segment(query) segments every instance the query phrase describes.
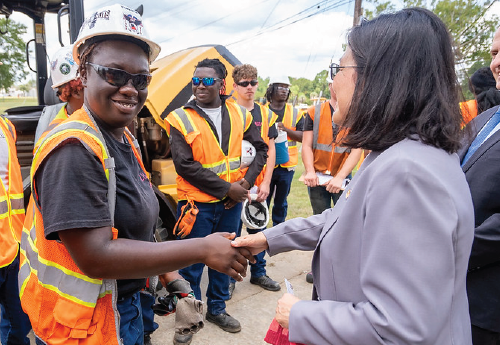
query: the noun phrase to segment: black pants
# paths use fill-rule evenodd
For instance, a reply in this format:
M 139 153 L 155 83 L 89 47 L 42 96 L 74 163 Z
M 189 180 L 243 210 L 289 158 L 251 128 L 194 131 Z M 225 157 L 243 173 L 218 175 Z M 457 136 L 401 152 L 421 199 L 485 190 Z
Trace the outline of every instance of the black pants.
M 500 343 L 500 333 L 495 332 L 488 330 L 472 325 L 472 341 L 473 345 L 499 345 Z

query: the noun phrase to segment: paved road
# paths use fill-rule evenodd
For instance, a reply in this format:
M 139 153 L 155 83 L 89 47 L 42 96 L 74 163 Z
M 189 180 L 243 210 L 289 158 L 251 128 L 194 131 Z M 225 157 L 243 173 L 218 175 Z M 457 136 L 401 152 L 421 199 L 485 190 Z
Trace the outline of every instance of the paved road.
M 237 283 L 232 300 L 227 302 L 227 312 L 240 321 L 242 328 L 241 332 L 234 334 L 228 333 L 209 322 L 205 321 L 205 327 L 193 337 L 192 345 L 219 345 L 223 344 L 234 345 L 255 345 L 266 344 L 263 340 L 267 330 L 274 316 L 277 301 L 287 289 L 284 285 L 284 278 L 288 279 L 293 286 L 296 295 L 302 299 L 310 299 L 311 295 L 312 285 L 305 281 L 305 275 L 309 270 L 313 252 L 301 252 L 295 251 L 277 255 L 270 258 L 266 256 L 268 267 L 268 276 L 280 282 L 282 290 L 278 292 L 267 291 L 249 282 L 249 275 L 241 282 Z M 152 336 L 152 345 L 172 345 L 174 330 L 174 315 L 163 317 L 156 316 L 155 321 L 161 326 Z M 202 282 L 202 295 L 206 290 L 207 278 L 206 269 Z

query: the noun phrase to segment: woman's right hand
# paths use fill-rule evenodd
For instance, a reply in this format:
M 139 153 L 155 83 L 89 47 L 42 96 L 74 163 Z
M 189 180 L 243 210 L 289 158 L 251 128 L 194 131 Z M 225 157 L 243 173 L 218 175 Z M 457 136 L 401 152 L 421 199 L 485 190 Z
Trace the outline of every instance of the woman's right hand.
M 230 276 L 241 282 L 246 275 L 248 260 L 255 262 L 253 255 L 247 248 L 233 248 L 231 245 L 231 240 L 235 237 L 236 233 L 214 233 L 204 238 L 204 248 L 205 252 L 204 256 L 203 263 L 213 269 Z
M 254 255 L 255 255 L 263 251 L 268 249 L 267 239 L 263 233 L 261 232 L 258 233 L 237 238 L 231 242 L 231 246 L 238 248 L 246 248 Z

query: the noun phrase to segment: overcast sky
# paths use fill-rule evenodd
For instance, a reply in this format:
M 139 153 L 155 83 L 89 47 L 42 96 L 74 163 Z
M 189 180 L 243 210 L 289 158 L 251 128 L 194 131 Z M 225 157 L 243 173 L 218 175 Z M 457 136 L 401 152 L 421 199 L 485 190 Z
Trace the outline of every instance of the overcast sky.
M 167 1 L 143 0 L 144 10 L 143 18 L 145 27 L 151 39 L 160 44 L 162 48 L 159 58 L 180 50 L 195 46 L 209 44 L 222 44 L 243 63 L 249 63 L 257 67 L 260 76 L 266 78 L 275 73 L 311 79 L 320 71 L 327 68 L 332 58 L 339 60 L 347 29 L 351 27 L 354 1 L 344 0 L 257 0 L 251 1 L 231 0 L 171 0 Z M 55 15 L 49 15 L 46 28 L 47 51 L 50 58 L 60 46 L 57 40 L 57 27 L 55 23 Z M 84 0 L 86 16 L 100 7 L 117 3 L 113 1 Z M 17 13 L 11 16 L 12 20 L 21 21 L 28 26 L 27 40 L 33 37 L 32 23 L 25 15 Z M 122 0 L 121 4 L 135 9 L 142 2 L 131 0 Z
M 160 44 L 162 48 L 159 58 L 189 47 L 208 44 L 223 44 L 243 63 L 249 63 L 257 67 L 260 76 L 264 78 L 277 74 L 283 74 L 297 78 L 302 77 L 313 79 L 317 73 L 327 68 L 331 60 L 336 61 L 340 58 L 348 29 L 352 27 L 354 0 L 255 0 L 251 1 L 233 0 L 143 0 L 144 10 L 143 18 L 145 27 L 151 39 Z M 48 56 L 52 56 L 60 46 L 57 40 L 57 28 L 54 14 L 47 19 L 46 34 Z M 84 0 L 85 12 L 86 16 L 98 8 L 116 3 L 114 0 Z M 25 23 L 28 27 L 27 40 L 33 37 L 32 23 L 23 14 L 12 14 L 11 19 Z M 140 5 L 141 1 L 129 0 L 122 0 L 121 4 L 134 8 Z M 500 14 L 500 4 L 498 1 L 490 11 Z

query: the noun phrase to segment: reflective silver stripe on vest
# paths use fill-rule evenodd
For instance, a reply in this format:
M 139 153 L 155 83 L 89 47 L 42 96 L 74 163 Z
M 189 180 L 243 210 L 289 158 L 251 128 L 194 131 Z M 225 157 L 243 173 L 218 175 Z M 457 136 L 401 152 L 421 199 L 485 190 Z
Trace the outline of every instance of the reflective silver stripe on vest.
M 11 210 L 24 210 L 24 197 L 20 197 L 22 198 L 12 198 L 10 199 L 11 203 Z
M 274 113 L 273 112 L 269 107 L 268 110 L 268 125 L 269 127 Z M 262 114 L 264 110 L 263 110 L 261 106 L 258 107 L 261 109 L 261 114 Z
M 334 153 L 348 153 L 352 150 L 350 148 L 346 147 L 341 147 L 335 146 Z
M 8 211 L 8 201 L 6 200 L 0 202 L 0 216 L 5 214 L 7 217 Z M 3 218 L 5 217 L 0 217 Z
M 320 103 L 315 106 L 314 110 L 313 131 L 313 139 L 312 148 L 315 149 L 323 150 L 324 151 L 331 152 L 331 145 L 318 144 L 319 132 L 320 123 L 321 117 L 321 103 Z
M 186 111 L 181 108 L 179 108 L 173 111 L 178 115 L 178 116 L 182 122 L 186 130 L 186 134 L 190 133 L 194 131 L 194 129 L 190 121 L 186 112 Z
M 41 284 L 48 289 L 56 292 L 59 294 L 65 295 L 70 299 L 75 299 L 80 303 L 84 303 L 90 305 L 95 305 L 99 296 L 102 285 L 102 281 L 95 279 L 89 279 L 85 280 L 78 277 L 76 273 L 72 272 L 70 273 L 64 272 L 62 267 L 58 267 L 54 264 L 46 264 L 41 261 L 37 252 L 33 250 L 32 246 L 35 239 L 29 239 L 27 233 L 23 230 L 21 242 L 27 244 L 24 247 L 26 257 L 30 265 L 23 265 L 20 270 L 19 275 L 19 281 L 23 281 L 30 276 L 30 268 L 36 271 L 37 278 Z M 52 285 L 57 281 L 57 286 Z
M 226 162 L 225 162 L 220 163 L 220 164 L 212 166 L 202 165 L 205 169 L 209 170 L 218 175 L 222 174 L 227 172 L 226 167 Z M 234 170 L 239 169 L 240 165 L 240 161 L 238 160 L 236 161 L 231 161 L 229 162 L 229 166 L 230 172 Z
M 298 110 L 295 108 L 293 108 L 292 122 L 291 126 L 295 128 L 296 130 L 296 125 L 298 113 Z M 288 148 L 297 146 L 297 142 L 292 140 L 288 140 Z
M 246 113 L 247 109 L 242 106 L 238 104 L 238 105 L 240 108 L 242 116 L 243 126 L 243 131 L 245 131 L 246 127 Z

